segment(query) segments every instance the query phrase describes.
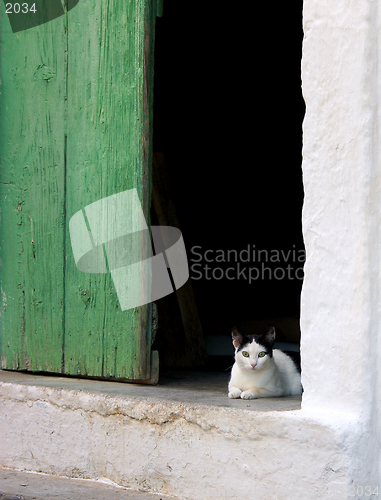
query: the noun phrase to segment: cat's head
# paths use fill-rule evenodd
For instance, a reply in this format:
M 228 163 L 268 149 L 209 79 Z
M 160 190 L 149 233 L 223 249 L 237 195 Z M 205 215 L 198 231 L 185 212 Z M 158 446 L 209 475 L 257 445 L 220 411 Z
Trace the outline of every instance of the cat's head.
M 264 367 L 273 354 L 273 347 L 276 333 L 274 327 L 270 327 L 267 332 L 261 335 L 243 335 L 235 326 L 232 331 L 232 337 L 233 345 L 235 348 L 235 358 L 237 363 L 243 368 L 252 371 L 258 371 Z

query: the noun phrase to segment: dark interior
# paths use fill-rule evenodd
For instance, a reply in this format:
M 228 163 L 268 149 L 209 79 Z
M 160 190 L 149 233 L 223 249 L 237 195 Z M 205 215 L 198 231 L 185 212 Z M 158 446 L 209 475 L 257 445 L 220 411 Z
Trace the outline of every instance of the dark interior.
M 187 251 L 193 288 L 204 335 L 229 335 L 234 324 L 249 332 L 262 320 L 286 319 L 278 330 L 281 340 L 298 342 L 300 302 L 304 248 L 301 226 L 303 191 L 301 164 L 302 138 L 302 125 L 305 109 L 301 88 L 302 1 L 287 2 L 257 2 L 251 6 L 221 7 L 221 3 L 208 0 L 199 4 L 198 10 L 193 3 L 164 0 L 164 14 L 156 22 L 154 98 L 154 151 L 164 152 L 170 185 Z M 159 300 L 159 331 L 177 315 L 175 295 Z M 248 268 L 253 268 L 252 279 L 249 284 Z M 229 251 L 230 262 L 222 262 Z M 202 257 L 207 249 L 209 262 Z

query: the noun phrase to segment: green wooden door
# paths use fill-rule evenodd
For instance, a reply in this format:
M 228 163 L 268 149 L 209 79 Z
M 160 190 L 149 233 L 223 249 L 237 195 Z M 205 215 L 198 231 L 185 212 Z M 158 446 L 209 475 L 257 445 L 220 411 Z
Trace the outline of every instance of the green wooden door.
M 126 190 L 136 189 L 148 224 L 151 199 L 151 147 L 154 20 L 157 13 L 156 0 L 81 0 L 72 10 L 49 22 L 14 34 L 2 2 L 1 7 L 0 198 L 1 318 L 1 367 L 7 369 L 40 371 L 134 380 L 157 380 L 157 365 L 151 353 L 151 304 L 125 311 L 121 310 L 110 274 L 82 273 L 75 265 L 69 232 L 69 221 L 73 215 L 95 201 Z

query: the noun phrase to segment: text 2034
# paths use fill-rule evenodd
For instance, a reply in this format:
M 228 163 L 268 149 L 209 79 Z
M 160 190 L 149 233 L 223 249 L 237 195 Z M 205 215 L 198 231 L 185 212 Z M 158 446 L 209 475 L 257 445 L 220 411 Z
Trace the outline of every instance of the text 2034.
M 6 3 L 6 13 L 9 14 L 13 14 L 13 13 L 17 14 L 22 13 L 27 14 L 25 13 L 31 12 L 36 13 L 37 9 L 36 11 L 35 3 L 33 3 L 30 7 L 28 3 L 21 3 L 23 4 L 18 3 L 14 3 L 14 4 L 10 3 Z

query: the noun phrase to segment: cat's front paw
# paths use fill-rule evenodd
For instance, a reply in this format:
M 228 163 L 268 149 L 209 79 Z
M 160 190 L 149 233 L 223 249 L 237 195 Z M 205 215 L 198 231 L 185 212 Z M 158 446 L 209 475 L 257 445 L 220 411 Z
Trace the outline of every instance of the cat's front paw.
M 240 389 L 236 388 L 231 388 L 228 393 L 228 397 L 231 398 L 235 399 L 240 398 L 242 391 Z
M 248 391 L 243 391 L 240 395 L 241 398 L 244 399 L 254 399 L 258 398 L 258 395 L 254 392 L 250 390 L 246 390 Z

